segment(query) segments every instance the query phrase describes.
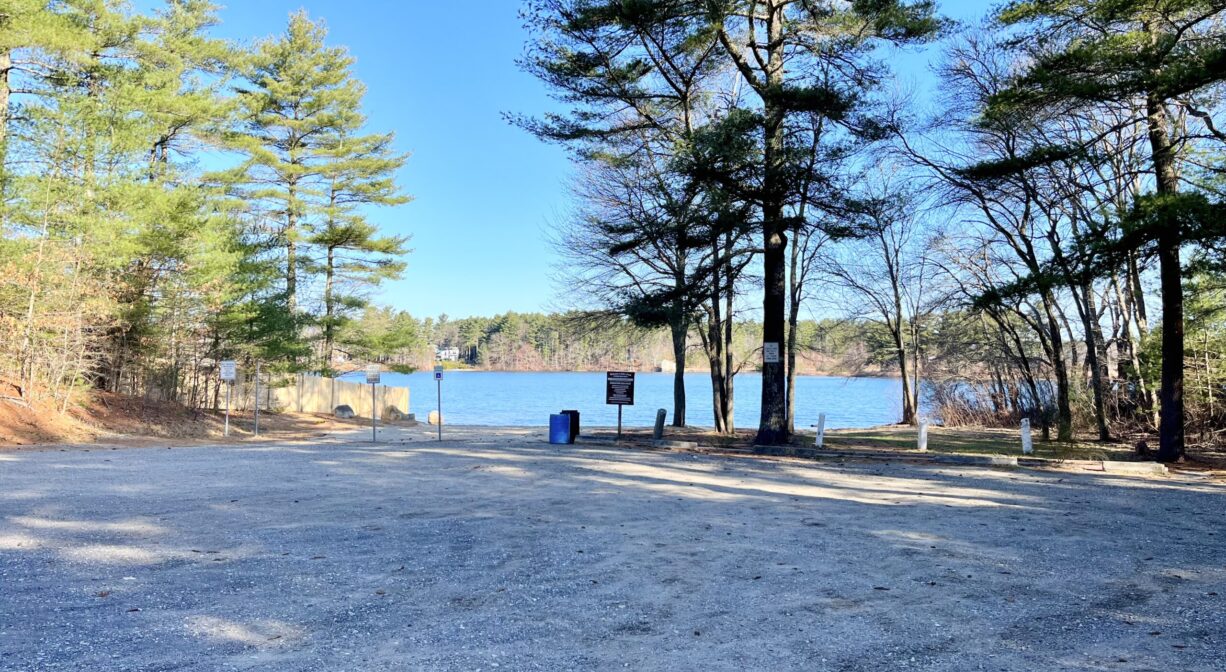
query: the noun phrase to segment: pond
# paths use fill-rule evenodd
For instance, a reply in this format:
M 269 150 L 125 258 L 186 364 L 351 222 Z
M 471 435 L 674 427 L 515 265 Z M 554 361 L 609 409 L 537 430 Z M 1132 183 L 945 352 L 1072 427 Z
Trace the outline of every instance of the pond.
M 605 405 L 605 372 L 517 372 L 447 371 L 442 386 L 443 413 L 449 424 L 497 426 L 547 426 L 549 414 L 565 409 L 579 409 L 584 426 L 615 426 L 618 408 Z M 901 415 L 901 381 L 891 378 L 801 376 L 797 382 L 797 428 L 806 428 L 817 422 L 818 413 L 827 413 L 827 428 L 862 428 L 898 422 Z M 651 426 L 658 408 L 666 409 L 672 422 L 672 373 L 638 373 L 636 378 L 635 405 L 624 407 L 625 426 Z M 436 385 L 431 371 L 409 374 L 383 373 L 383 385 L 410 387 L 410 410 L 424 420 L 429 411 L 436 409 Z M 736 376 L 734 418 L 739 429 L 756 427 L 759 419 L 761 374 L 749 373 Z M 710 378 L 706 373 L 686 374 L 687 423 L 692 426 L 713 426 Z M 362 372 L 343 377 L 347 380 L 365 380 Z

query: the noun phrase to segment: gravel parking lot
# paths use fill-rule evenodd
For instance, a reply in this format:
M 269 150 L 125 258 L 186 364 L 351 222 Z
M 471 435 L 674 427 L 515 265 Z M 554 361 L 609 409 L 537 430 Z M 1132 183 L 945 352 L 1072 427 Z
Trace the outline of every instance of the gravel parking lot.
M 537 431 L 453 430 L 441 444 L 422 428 L 388 431 L 380 444 L 364 443 L 360 432 L 301 444 L 0 452 L 0 670 L 93 670 L 745 670 L 1182 670 L 1226 670 L 1226 487 L 1181 476 L 1145 479 L 1071 473 L 893 464 L 774 461 L 547 445 Z

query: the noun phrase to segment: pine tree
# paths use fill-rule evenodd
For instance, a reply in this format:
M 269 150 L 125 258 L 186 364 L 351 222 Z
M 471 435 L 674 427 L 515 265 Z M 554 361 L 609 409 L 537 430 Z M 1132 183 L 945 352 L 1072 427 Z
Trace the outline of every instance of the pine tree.
M 826 123 L 813 142 L 814 148 L 830 142 L 840 128 L 856 141 L 872 140 L 883 121 L 871 95 L 888 73 L 874 53 L 883 44 L 905 45 L 925 41 L 939 29 L 932 1 L 824 2 L 795 3 L 785 0 L 716 3 L 709 20 L 727 57 L 760 103 L 760 113 L 742 116 L 752 121 L 752 132 L 759 135 L 760 154 L 755 168 L 758 175 L 752 190 L 760 210 L 763 247 L 763 344 L 781 352 L 786 335 L 787 259 L 788 231 L 804 195 L 802 185 L 833 181 L 814 164 L 805 170 L 806 154 L 795 150 L 787 136 L 796 134 L 791 122 L 798 117 L 824 119 Z M 783 356 L 775 362 L 764 362 L 761 413 L 757 444 L 780 445 L 788 439 L 787 379 Z
M 113 288 L 117 270 L 131 254 L 126 204 L 128 150 L 134 143 L 133 120 L 124 108 L 138 23 L 109 2 L 66 2 L 47 7 L 26 26 L 39 43 L 18 50 L 15 62 L 21 63 L 19 90 L 24 100 L 9 137 L 10 149 L 21 158 L 22 169 L 10 176 L 13 216 L 8 225 L 15 227 L 29 251 L 21 261 L 29 265 L 25 283 L 8 276 L 0 279 L 8 288 L 18 283 L 23 298 L 18 345 L 19 377 L 28 388 L 37 382 L 65 405 L 102 359 L 93 336 L 112 322 L 114 310 Z M 65 35 L 76 38 L 71 47 L 63 43 Z
M 169 0 L 164 8 L 152 16 L 135 18 L 139 32 L 132 47 L 133 63 L 119 92 L 123 105 L 130 110 L 132 143 L 128 150 L 131 173 L 124 189 L 131 227 L 131 259 L 116 281 L 119 318 L 108 334 L 109 386 L 117 390 L 128 362 L 139 360 L 148 372 L 164 366 L 177 371 L 179 352 L 158 352 L 165 340 L 179 342 L 178 322 L 168 322 L 159 300 L 175 295 L 180 302 L 195 293 L 181 276 L 198 238 L 218 222 L 207 213 L 213 201 L 209 192 L 199 189 L 189 161 L 182 160 L 214 135 L 217 126 L 227 118 L 229 105 L 221 96 L 233 57 L 229 44 L 208 37 L 205 32 L 217 22 L 215 4 L 202 0 Z M 167 358 L 153 363 L 159 353 Z
M 1139 117 L 1125 115 L 1121 124 L 1146 124 L 1155 194 L 1140 201 L 1126 244 L 1134 248 L 1152 245 L 1158 259 L 1163 310 L 1160 439 L 1159 458 L 1170 462 L 1184 456 L 1184 303 L 1182 248 L 1190 237 L 1211 236 L 1216 222 L 1208 222 L 1196 214 L 1210 212 L 1199 195 L 1182 194 L 1183 148 L 1191 140 L 1186 126 L 1172 118 L 1172 107 L 1195 111 L 1194 97 L 1226 79 L 1226 8 L 1217 0 L 1187 0 L 1179 2 L 1068 0 L 1013 0 L 998 12 L 999 21 L 1020 31 L 1014 43 L 1024 47 L 1033 62 L 1007 91 L 997 96 L 990 114 L 1001 118 L 1016 114 L 1061 115 L 1099 108 L 1139 110 Z M 1029 158 L 1031 164 L 1077 154 L 1086 147 L 1036 147 Z
M 324 280 L 323 355 L 322 369 L 326 373 L 331 371 L 337 328 L 345 322 L 348 312 L 366 305 L 360 293 L 386 280 L 398 278 L 405 265 L 399 258 L 406 254 L 407 236 L 381 236 L 366 214 L 369 206 L 395 206 L 410 202 L 410 198 L 402 194 L 395 181 L 395 173 L 408 158 L 394 152 L 392 134 L 357 136 L 366 119 L 361 114 L 353 114 L 346 125 L 324 142 L 323 151 L 327 158 L 322 172 L 326 199 L 322 226 L 311 239 L 311 243 L 322 252 Z
M 888 72 L 875 53 L 884 44 L 906 45 L 928 39 L 940 26 L 931 1 L 882 0 L 870 2 L 767 0 L 670 0 L 659 2 L 608 0 L 536 0 L 528 3 L 528 23 L 542 35 L 530 47 L 527 67 L 557 91 L 560 98 L 574 107 L 569 115 L 553 115 L 530 127 L 542 136 L 587 148 L 659 125 L 658 114 L 694 110 L 694 99 L 682 94 L 675 76 L 697 75 L 722 66 L 739 76 L 741 94 L 730 96 L 738 107 L 721 120 L 710 120 L 709 156 L 726 159 L 696 164 L 691 171 L 755 207 L 763 250 L 763 345 L 781 353 L 779 358 L 764 363 L 758 445 L 784 445 L 789 438 L 785 357 L 787 285 L 787 236 L 808 185 L 832 183 L 824 162 L 810 162 L 806 159 L 841 135 L 868 140 L 879 133 L 882 121 L 871 96 Z M 815 116 L 827 120 L 820 144 L 798 140 L 809 123 Z M 677 69 L 677 56 L 698 50 L 701 70 Z M 727 146 L 745 149 L 732 162 Z
M 710 248 L 697 230 L 714 217 L 700 181 L 675 169 L 702 126 L 720 115 L 718 86 L 725 85 L 713 35 L 694 28 L 683 2 L 627 3 L 546 0 L 528 3 L 525 14 L 536 35 L 523 66 L 556 89 L 560 98 L 576 106 L 571 116 L 516 121 L 542 139 L 564 143 L 574 149 L 583 174 L 578 191 L 585 210 L 561 236 L 569 279 L 580 291 L 570 293 L 592 309 L 589 321 L 598 329 L 624 316 L 640 326 L 668 325 L 674 342 L 673 425 L 684 426 L 687 421 L 685 378 L 688 337 L 699 305 L 711 296 L 702 278 L 692 272 Z
M 266 222 L 272 243 L 284 251 L 283 268 L 285 303 L 291 315 L 299 312 L 299 278 L 309 259 L 301 248 L 309 239 L 313 223 L 321 212 L 320 199 L 327 196 L 322 183 L 329 160 L 326 143 L 345 126 L 360 104 L 362 86 L 351 74 L 353 59 L 344 48 L 326 46 L 326 28 L 300 11 L 292 15 L 284 35 L 261 43 L 244 67 L 248 84 L 238 88 L 238 102 L 243 120 L 239 131 L 230 135 L 230 147 L 247 154 L 247 161 L 224 177 L 233 185 L 234 196 L 263 210 L 256 216 Z
M 208 0 L 167 0 L 159 9 L 139 14 L 125 0 L 0 0 L 0 146 L 4 146 L 0 250 L 0 374 L 17 382 L 24 393 L 52 395 L 66 405 L 85 384 L 205 403 L 217 399 L 216 361 L 225 358 L 280 360 L 283 371 L 308 358 L 310 346 L 301 336 L 305 312 L 292 309 L 297 272 L 317 270 L 307 253 L 286 265 L 283 250 L 330 226 L 339 275 L 366 283 L 396 274 L 402 238 L 380 238 L 364 219 L 364 207 L 403 202 L 389 178 L 404 160 L 390 151 L 391 136 L 361 136 L 360 84 L 352 79 L 344 50 L 324 48 L 322 28 L 297 14 L 283 39 L 266 41 L 249 59 L 207 33 L 217 22 L 217 6 Z M 200 150 L 212 144 L 248 152 L 242 165 L 210 182 L 198 170 Z M 225 96 L 239 66 L 256 82 L 229 101 Z
M 5 195 L 9 138 L 13 119 L 21 99 L 37 97 L 46 93 L 49 79 L 62 71 L 57 65 L 74 59 L 70 56 L 84 54 L 83 47 L 89 43 L 87 33 L 67 18 L 77 2 L 67 2 L 56 11 L 43 0 L 0 0 L 0 199 Z
M 154 140 L 149 150 L 149 161 L 167 165 L 173 152 L 187 154 L 204 142 L 209 141 L 229 119 L 231 104 L 223 98 L 223 90 L 236 65 L 238 54 L 229 43 L 208 36 L 207 31 L 219 23 L 219 6 L 209 0 L 166 0 L 166 6 L 145 22 L 146 41 L 141 50 L 142 84 L 149 97 L 140 108 L 145 112 Z

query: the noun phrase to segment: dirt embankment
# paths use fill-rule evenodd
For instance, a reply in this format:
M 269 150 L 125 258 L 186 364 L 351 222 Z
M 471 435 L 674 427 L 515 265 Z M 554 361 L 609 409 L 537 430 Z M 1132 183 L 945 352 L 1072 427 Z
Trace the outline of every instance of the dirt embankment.
M 107 392 L 93 392 L 69 405 L 66 413 L 52 400 L 28 400 L 21 398 L 20 390 L 10 382 L 0 380 L 0 448 L 6 447 L 103 441 L 108 443 L 139 444 L 143 441 L 162 439 L 222 441 L 225 423 L 224 414 L 189 408 L 177 403 L 157 401 Z M 260 416 L 260 437 L 283 439 L 307 438 L 318 433 L 359 424 L 366 426 L 370 420 L 341 421 L 327 416 L 262 412 Z M 253 419 L 250 413 L 231 414 L 231 441 L 252 438 Z
M 0 445 L 24 445 L 92 441 L 108 435 L 130 435 L 184 438 L 203 438 L 222 433 L 217 419 L 206 413 L 174 403 L 154 401 L 107 392 L 94 392 L 69 404 L 65 413 L 57 401 L 50 399 L 21 399 L 12 383 L 4 382 L 0 384 L 4 389 L 0 396 Z

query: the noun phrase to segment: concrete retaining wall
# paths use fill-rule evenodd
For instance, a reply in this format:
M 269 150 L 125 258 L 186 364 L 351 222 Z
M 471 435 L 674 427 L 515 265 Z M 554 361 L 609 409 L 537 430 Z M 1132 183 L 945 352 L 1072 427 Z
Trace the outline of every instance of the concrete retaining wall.
M 349 405 L 358 416 L 369 418 L 372 413 L 371 386 L 367 384 L 299 374 L 286 380 L 262 381 L 259 390 L 259 408 L 266 410 L 312 413 L 331 413 L 336 406 Z M 388 406 L 394 406 L 404 413 L 410 413 L 410 388 L 376 385 L 374 407 L 381 414 Z M 238 410 L 251 410 L 256 405 L 254 380 L 246 379 L 235 383 L 231 408 Z

